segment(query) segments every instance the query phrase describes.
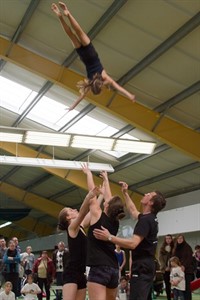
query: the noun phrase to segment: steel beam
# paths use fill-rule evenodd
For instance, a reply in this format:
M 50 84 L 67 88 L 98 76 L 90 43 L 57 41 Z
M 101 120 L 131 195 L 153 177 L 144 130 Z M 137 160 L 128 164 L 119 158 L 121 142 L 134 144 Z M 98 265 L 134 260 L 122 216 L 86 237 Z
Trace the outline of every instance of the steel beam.
M 131 125 L 139 128 L 156 138 L 191 157 L 195 160 L 200 160 L 200 134 L 197 132 L 165 116 L 164 116 L 153 132 L 152 130 L 154 126 L 160 118 L 160 114 L 138 103 L 133 104 L 127 99 L 118 93 L 108 108 L 107 104 L 113 92 L 106 89 L 99 98 L 92 95 L 87 99 L 95 105 L 104 109 L 110 113 L 115 115 Z M 12 50 L 8 58 L 4 55 L 9 44 L 7 40 L 0 38 L 1 47 L 0 48 L 0 57 L 38 74 L 54 83 L 72 91 L 77 94 L 76 83 L 84 78 L 78 74 L 30 51 L 18 45 L 14 45 Z

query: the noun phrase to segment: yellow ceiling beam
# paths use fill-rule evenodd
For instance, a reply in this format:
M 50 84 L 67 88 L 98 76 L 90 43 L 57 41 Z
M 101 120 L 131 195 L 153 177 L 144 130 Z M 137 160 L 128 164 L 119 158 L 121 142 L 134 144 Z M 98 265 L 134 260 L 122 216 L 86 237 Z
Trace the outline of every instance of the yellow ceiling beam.
M 5 238 L 9 240 L 10 239 L 15 236 L 20 240 L 22 240 L 26 239 L 27 235 L 24 231 L 22 232 L 19 228 L 15 228 L 8 226 L 10 227 L 1 228 L 0 231 L 0 235 L 4 236 Z
M 43 167 L 43 169 L 55 176 L 57 176 L 72 183 L 73 184 L 78 186 L 86 190 L 88 190 L 86 178 L 86 175 L 81 171 L 60 169 Z M 41 158 L 52 159 L 52 157 L 42 153 L 40 153 L 22 144 L 18 144 L 17 151 L 18 156 L 23 157 Z M 0 148 L 14 155 L 16 155 L 16 146 L 14 143 L 0 142 Z M 116 194 L 121 195 L 121 188 L 118 184 L 110 183 L 110 184 L 113 196 L 114 195 Z M 140 204 L 141 195 L 134 193 L 134 195 L 135 203 L 139 210 Z M 94 180 L 96 185 L 98 185 L 102 184 L 102 179 L 96 176 L 94 176 Z M 50 202 L 49 206 L 52 201 L 45 199 L 45 200 Z M 45 207 L 45 212 L 46 211 L 47 207 Z
M 126 98 L 120 95 L 116 95 L 110 106 L 108 107 L 109 100 L 113 93 L 107 90 L 99 96 L 88 95 L 87 100 L 124 120 L 128 123 L 141 129 L 156 138 L 191 157 L 195 160 L 200 161 L 200 134 L 197 132 L 165 116 L 160 119 L 160 114 L 151 110 L 144 106 L 138 103 L 133 104 Z M 37 74 L 77 94 L 76 83 L 83 78 L 78 74 L 45 58 L 38 55 L 18 45 L 14 44 L 8 56 L 6 56 L 6 52 L 9 48 L 11 44 L 9 41 L 1 37 L 0 40 L 0 57 L 5 60 L 18 65 L 19 66 Z M 155 123 L 157 125 L 153 131 Z
M 28 216 L 18 221 L 14 221 L 12 222 L 16 227 L 10 226 L 0 229 L 0 235 L 2 235 L 10 239 L 14 236 L 17 236 L 19 240 L 23 240 L 27 238 L 29 234 L 29 232 L 31 232 L 35 233 L 38 237 L 49 235 L 55 232 L 55 228 L 37 220 L 31 217 Z M 22 228 L 26 231 L 21 231 L 20 228 Z
M 21 202 L 29 207 L 36 209 L 44 213 L 57 219 L 60 211 L 63 207 L 63 206 L 59 204 L 29 192 L 4 182 L 3 181 L 0 185 L 0 192 L 1 192 L 14 199 Z

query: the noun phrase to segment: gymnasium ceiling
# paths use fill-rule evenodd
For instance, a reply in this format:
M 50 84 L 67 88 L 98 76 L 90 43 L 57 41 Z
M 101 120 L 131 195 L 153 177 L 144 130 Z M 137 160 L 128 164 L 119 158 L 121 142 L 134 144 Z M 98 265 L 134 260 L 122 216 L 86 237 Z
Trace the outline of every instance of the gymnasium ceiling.
M 196 0 L 127 0 L 68 0 L 67 4 L 70 10 L 91 38 L 108 73 L 117 81 L 136 96 L 137 101 L 133 104 L 123 96 L 108 90 L 97 97 L 90 95 L 78 105 L 75 110 L 67 114 L 65 108 L 71 105 L 78 94 L 76 86 L 76 82 L 82 79 L 85 73 L 84 67 L 78 58 L 69 40 L 61 28 L 58 20 L 50 9 L 52 0 L 0 0 L 0 31 L 1 79 L 7 79 L 27 88 L 33 97 L 27 102 L 14 92 L 12 84 L 6 96 L 1 89 L 0 98 L 0 124 L 7 127 L 37 130 L 48 132 L 75 133 L 103 136 L 111 136 L 116 138 L 129 136 L 146 141 L 156 141 L 156 149 L 152 155 L 127 153 L 118 158 L 99 150 L 56 147 L 7 143 L 1 143 L 1 155 L 12 155 L 64 159 L 108 163 L 114 167 L 115 171 L 109 175 L 113 193 L 119 193 L 118 180 L 125 180 L 129 185 L 130 193 L 138 202 L 142 194 L 152 190 L 159 190 L 169 197 L 200 189 L 200 65 L 199 61 L 200 47 L 200 2 Z M 81 171 L 14 166 L 0 166 L 0 209 L 11 209 L 14 215 L 17 209 L 29 208 L 30 212 L 27 216 L 7 227 L 0 229 L 0 233 L 9 236 L 17 235 L 21 240 L 33 237 L 46 235 L 55 232 L 58 212 L 64 206 L 80 207 L 87 190 L 86 180 Z M 100 184 L 98 174 L 95 174 L 95 183 Z

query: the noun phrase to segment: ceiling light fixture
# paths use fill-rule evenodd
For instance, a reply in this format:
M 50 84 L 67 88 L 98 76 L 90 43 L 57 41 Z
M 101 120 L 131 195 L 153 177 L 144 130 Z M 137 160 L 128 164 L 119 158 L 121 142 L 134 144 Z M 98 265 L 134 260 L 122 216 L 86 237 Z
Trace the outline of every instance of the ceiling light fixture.
M 6 222 L 0 225 L 0 228 L 3 228 L 12 224 L 13 223 L 9 221 L 7 222 Z
M 1 130 L 0 135 L 0 141 L 21 143 L 30 144 L 34 144 L 54 146 L 67 147 L 81 148 L 86 149 L 92 149 L 106 151 L 111 151 L 135 153 L 152 154 L 156 146 L 156 142 L 151 142 L 138 140 L 124 139 L 118 139 L 114 138 L 104 137 L 85 135 L 69 134 L 59 133 L 54 133 L 35 131 L 28 130 L 18 129 L 13 130 L 12 128 L 8 128 L 6 133 L 6 128 L 0 127 Z
M 86 163 L 87 163 L 90 170 L 93 171 L 101 171 L 114 172 L 114 168 L 110 164 L 98 163 L 89 162 L 75 161 L 61 160 L 49 159 L 37 158 L 25 157 L 5 156 L 0 155 L 0 164 L 3 165 L 15 165 L 20 166 L 39 167 L 58 168 L 65 169 L 82 170 L 82 165 Z

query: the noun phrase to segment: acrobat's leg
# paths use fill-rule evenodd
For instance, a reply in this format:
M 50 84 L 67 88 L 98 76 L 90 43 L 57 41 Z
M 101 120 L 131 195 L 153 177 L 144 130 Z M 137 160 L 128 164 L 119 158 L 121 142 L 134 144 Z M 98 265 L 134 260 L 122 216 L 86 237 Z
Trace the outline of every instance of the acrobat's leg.
M 90 42 L 90 40 L 86 33 L 83 30 L 79 24 L 73 16 L 72 16 L 67 7 L 63 2 L 59 2 L 59 6 L 62 8 L 64 15 L 68 17 L 69 20 L 72 27 L 76 33 L 82 45 L 85 46 L 89 44 Z
M 70 39 L 72 43 L 75 48 L 79 48 L 81 46 L 81 42 L 78 38 L 72 31 L 70 27 L 68 26 L 63 17 L 61 12 L 60 11 L 58 7 L 55 3 L 52 3 L 51 7 L 52 11 L 56 14 L 59 19 L 64 30 Z

